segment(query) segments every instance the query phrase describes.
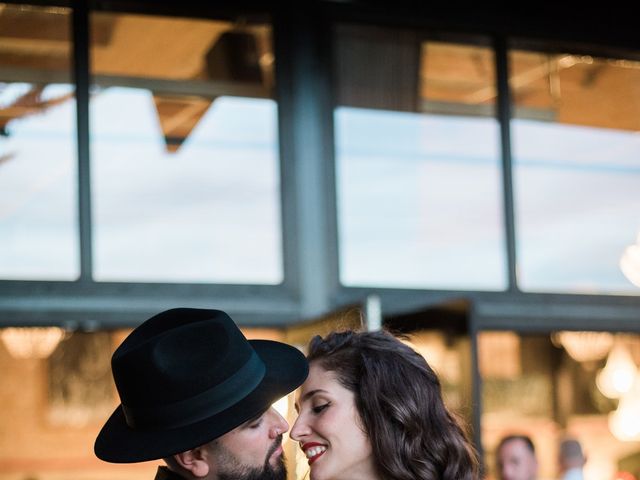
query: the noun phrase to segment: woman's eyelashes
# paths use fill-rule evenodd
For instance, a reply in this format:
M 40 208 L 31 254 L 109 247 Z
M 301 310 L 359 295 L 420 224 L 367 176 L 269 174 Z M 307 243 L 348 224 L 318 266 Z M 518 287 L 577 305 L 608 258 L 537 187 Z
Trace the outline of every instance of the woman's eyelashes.
M 331 405 L 331 402 L 328 402 L 312 407 L 312 412 L 315 414 L 319 414 Z

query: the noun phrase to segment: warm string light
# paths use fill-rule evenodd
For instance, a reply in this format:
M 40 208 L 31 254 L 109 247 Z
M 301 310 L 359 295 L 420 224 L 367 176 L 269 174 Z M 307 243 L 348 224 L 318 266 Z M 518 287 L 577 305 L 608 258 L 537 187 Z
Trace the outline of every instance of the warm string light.
M 46 358 L 52 353 L 63 338 L 65 333 L 63 329 L 58 327 L 11 327 L 0 330 L 0 337 L 4 343 L 6 348 L 13 357 L 22 359 L 33 358 Z
M 612 347 L 614 340 L 613 334 L 606 332 L 580 331 L 562 331 L 554 334 L 552 338 L 556 344 L 560 344 L 573 359 L 579 362 L 585 362 L 601 360 L 608 354 Z

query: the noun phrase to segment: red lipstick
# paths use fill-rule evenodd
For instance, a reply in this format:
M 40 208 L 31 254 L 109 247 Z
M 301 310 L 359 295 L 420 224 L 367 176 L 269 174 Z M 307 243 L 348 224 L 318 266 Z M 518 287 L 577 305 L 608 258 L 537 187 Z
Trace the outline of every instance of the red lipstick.
M 313 456 L 309 458 L 308 459 L 308 464 L 310 465 L 316 461 L 318 459 L 324 454 L 326 450 L 326 446 L 323 444 L 315 442 L 309 442 L 301 445 L 301 449 L 305 452 L 306 455 L 307 450 L 316 447 L 325 447 L 325 450 L 324 450 Z

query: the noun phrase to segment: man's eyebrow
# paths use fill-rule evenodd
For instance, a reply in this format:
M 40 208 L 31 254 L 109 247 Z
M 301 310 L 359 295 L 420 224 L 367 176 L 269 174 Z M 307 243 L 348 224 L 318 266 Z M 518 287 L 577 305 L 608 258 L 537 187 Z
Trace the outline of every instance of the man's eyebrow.
M 308 392 L 303 395 L 299 400 L 295 402 L 295 408 L 298 413 L 299 411 L 299 403 L 303 403 L 313 396 L 318 393 L 329 393 L 325 390 L 321 389 L 316 389 Z

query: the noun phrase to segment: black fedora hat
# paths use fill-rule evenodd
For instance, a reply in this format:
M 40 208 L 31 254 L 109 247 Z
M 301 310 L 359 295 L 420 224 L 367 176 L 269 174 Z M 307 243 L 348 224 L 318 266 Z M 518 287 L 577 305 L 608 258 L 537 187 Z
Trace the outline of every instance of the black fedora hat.
M 112 369 L 121 404 L 106 422 L 96 439 L 94 450 L 97 458 L 114 463 L 131 463 L 164 458 L 205 444 L 221 436 L 266 410 L 274 401 L 292 391 L 304 381 L 308 373 L 308 366 L 303 354 L 295 348 L 283 343 L 265 340 L 247 340 L 228 315 L 220 310 L 176 308 L 158 314 L 134 329 L 112 355 Z

